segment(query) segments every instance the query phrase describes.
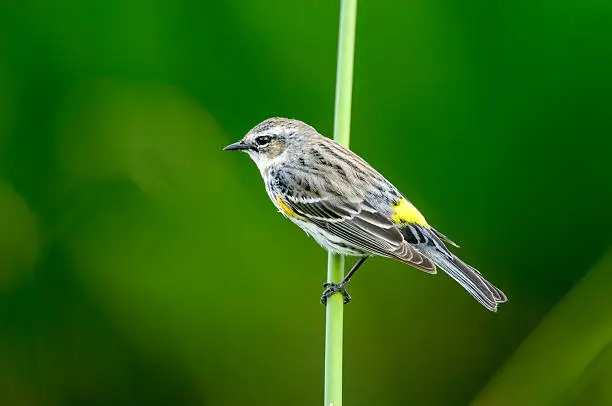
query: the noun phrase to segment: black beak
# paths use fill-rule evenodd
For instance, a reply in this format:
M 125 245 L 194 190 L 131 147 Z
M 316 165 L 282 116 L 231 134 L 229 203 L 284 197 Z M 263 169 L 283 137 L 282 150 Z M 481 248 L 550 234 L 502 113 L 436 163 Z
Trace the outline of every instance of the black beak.
M 228 150 L 248 150 L 250 147 L 242 142 L 243 141 L 240 141 L 229 145 L 222 149 L 225 151 Z

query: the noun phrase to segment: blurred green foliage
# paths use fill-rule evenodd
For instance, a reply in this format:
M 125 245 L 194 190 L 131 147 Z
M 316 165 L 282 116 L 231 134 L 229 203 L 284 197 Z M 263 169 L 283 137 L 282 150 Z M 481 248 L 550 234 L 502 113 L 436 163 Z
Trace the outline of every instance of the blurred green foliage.
M 3 1 L 0 16 L 0 380 L 1 405 L 311 405 L 322 400 L 324 309 L 318 304 L 327 256 L 312 240 L 273 211 L 255 167 L 245 156 L 220 151 L 268 116 L 296 117 L 331 135 L 338 12 L 337 2 L 235 1 Z M 436 227 L 463 246 L 459 253 L 511 297 L 498 314 L 490 314 L 445 275 L 431 277 L 390 260 L 376 259 L 366 265 L 350 286 L 354 300 L 345 311 L 345 404 L 350 405 L 467 405 L 555 305 L 602 257 L 611 245 L 612 169 L 612 3 L 604 1 L 394 1 L 362 1 L 359 7 L 352 135 L 352 147 L 403 190 Z M 612 404 L 610 351 L 606 349 L 586 371 L 560 389 L 572 393 L 571 404 Z M 578 328 L 600 300 L 574 301 L 567 317 L 554 317 L 554 329 Z M 585 364 L 552 334 L 541 345 L 574 363 Z M 591 294 L 612 295 L 612 284 L 602 283 Z M 484 404 L 502 404 L 503 390 Z M 553 382 L 558 370 L 543 368 Z

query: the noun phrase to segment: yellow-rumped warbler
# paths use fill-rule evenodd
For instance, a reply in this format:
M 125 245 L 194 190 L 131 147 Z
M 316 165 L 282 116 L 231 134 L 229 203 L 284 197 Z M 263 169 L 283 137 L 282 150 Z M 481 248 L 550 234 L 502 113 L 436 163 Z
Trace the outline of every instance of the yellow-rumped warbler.
M 328 283 L 321 299 L 325 305 L 328 297 L 337 292 L 343 294 L 345 304 L 351 299 L 344 287 L 358 268 L 369 256 L 376 255 L 399 260 L 431 274 L 436 273 L 436 265 L 448 274 L 489 310 L 497 311 L 497 304 L 508 300 L 503 292 L 487 281 L 478 271 L 462 261 L 449 251 L 442 241 L 458 246 L 427 223 L 423 215 L 388 181 L 359 156 L 332 140 L 321 135 L 312 127 L 298 120 L 282 118 L 269 118 L 253 128 L 241 141 L 227 146 L 224 150 L 239 150 L 247 152 L 259 168 L 269 197 L 281 213 L 300 227 L 329 252 L 361 257 L 340 283 Z

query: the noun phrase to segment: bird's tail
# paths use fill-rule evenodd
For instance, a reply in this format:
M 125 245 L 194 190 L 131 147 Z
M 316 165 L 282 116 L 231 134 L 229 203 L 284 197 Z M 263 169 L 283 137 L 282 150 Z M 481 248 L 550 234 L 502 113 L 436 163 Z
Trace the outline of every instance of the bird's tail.
M 485 307 L 489 310 L 496 312 L 498 303 L 507 302 L 507 297 L 503 292 L 488 281 L 475 269 L 462 261 L 450 252 L 442 252 L 437 248 L 432 246 L 419 250 L 463 287 L 477 300 Z

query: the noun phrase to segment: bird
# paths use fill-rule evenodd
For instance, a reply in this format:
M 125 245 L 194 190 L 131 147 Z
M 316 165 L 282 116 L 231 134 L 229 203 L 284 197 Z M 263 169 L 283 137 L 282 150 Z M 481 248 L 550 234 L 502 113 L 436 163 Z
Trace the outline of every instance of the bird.
M 444 271 L 488 310 L 495 312 L 499 304 L 507 301 L 506 295 L 483 277 L 481 273 L 454 255 L 444 243 L 458 247 L 454 242 L 430 225 L 418 209 L 390 182 L 357 154 L 333 140 L 322 135 L 313 127 L 299 120 L 279 117 L 274 117 L 265 120 L 254 127 L 239 141 L 226 146 L 224 150 L 242 151 L 248 154 L 260 171 L 268 196 L 279 212 L 302 229 L 327 251 L 336 254 L 360 257 L 341 282 L 327 282 L 321 300 L 325 306 L 329 297 L 337 293 L 342 294 L 345 304 L 352 300 L 345 286 L 369 257 L 378 256 L 394 259 L 430 274 L 435 274 L 438 268 Z

